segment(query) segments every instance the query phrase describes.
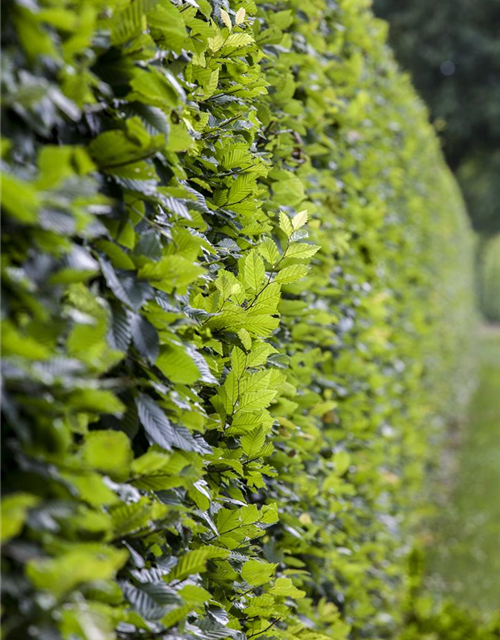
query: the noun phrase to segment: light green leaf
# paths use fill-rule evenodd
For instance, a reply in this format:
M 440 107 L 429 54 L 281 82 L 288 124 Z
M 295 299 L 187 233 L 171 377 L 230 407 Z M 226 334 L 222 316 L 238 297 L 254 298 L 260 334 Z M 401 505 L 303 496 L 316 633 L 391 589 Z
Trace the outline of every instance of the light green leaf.
M 130 84 L 132 91 L 128 98 L 131 100 L 136 100 L 147 104 L 165 109 L 170 107 L 174 108 L 179 104 L 180 98 L 179 94 L 160 70 L 154 67 L 150 67 L 147 71 L 141 68 L 138 68 L 134 77 Z
M 253 347 L 249 354 L 247 355 L 247 359 L 246 363 L 248 368 L 255 368 L 262 365 L 266 363 L 269 356 L 274 353 L 277 353 L 277 350 L 271 345 L 267 343 L 254 343 Z
M 74 549 L 59 554 L 57 558 L 37 558 L 28 562 L 25 573 L 37 589 L 51 591 L 57 598 L 82 583 L 94 581 L 111 579 L 127 560 L 128 554 L 126 550 L 100 545 L 75 545 Z
M 249 45 L 254 43 L 254 39 L 248 34 L 238 33 L 240 34 L 234 33 L 229 36 L 226 40 L 224 45 L 224 49 L 229 48 L 241 48 Z
M 31 360 L 44 360 L 50 357 L 50 351 L 47 347 L 28 335 L 23 335 L 11 322 L 5 321 L 1 323 L 1 334 L 2 350 L 3 356 L 19 356 L 27 358 Z
M 291 579 L 287 578 L 278 578 L 274 586 L 267 592 L 275 596 L 284 597 L 291 597 L 297 599 L 305 597 L 306 593 L 305 591 L 300 590 L 293 585 Z
M 279 225 L 280 229 L 284 232 L 288 239 L 294 231 L 290 218 L 281 210 L 279 213 Z
M 250 335 L 246 329 L 241 329 L 238 331 L 238 335 L 245 349 L 248 351 L 251 349 L 252 345 L 252 340 Z
M 87 411 L 93 413 L 97 413 L 121 415 L 125 409 L 123 403 L 110 391 L 99 389 L 92 389 L 88 388 L 76 391 L 71 394 L 68 399 L 68 405 L 73 408 L 79 411 Z
M 336 475 L 341 476 L 347 471 L 351 463 L 351 456 L 345 451 L 339 451 L 335 453 L 333 459 L 335 467 L 335 471 Z
M 147 20 L 152 33 L 153 37 L 165 47 L 178 53 L 182 50 L 187 34 L 180 12 L 171 2 L 162 2 L 156 4 L 155 8 L 148 13 Z
M 40 205 L 40 200 L 36 189 L 29 183 L 21 180 L 14 175 L 3 172 L 1 176 L 2 198 L 2 206 L 8 215 L 24 223 L 34 223 L 37 219 L 37 212 Z
M 272 504 L 263 506 L 261 512 L 261 522 L 268 524 L 273 524 L 279 521 L 278 508 L 277 502 Z
M 246 368 L 247 366 L 247 357 L 245 353 L 238 347 L 234 347 L 231 352 L 231 361 L 232 371 L 236 379 L 240 377 Z
M 202 587 L 194 585 L 187 585 L 180 590 L 179 594 L 185 602 L 196 605 L 200 605 L 205 603 L 209 601 L 212 597 L 210 593 Z
M 1 527 L 0 542 L 3 543 L 16 536 L 21 532 L 28 513 L 29 509 L 37 505 L 40 501 L 39 497 L 31 494 L 18 492 L 13 494 L 8 495 L 3 498 L 1 504 Z
M 259 561 L 257 560 L 248 560 L 242 567 L 241 574 L 244 580 L 250 585 L 255 587 L 267 584 L 271 579 L 278 565 Z
M 293 265 L 286 267 L 279 271 L 275 278 L 275 282 L 281 284 L 289 284 L 294 282 L 306 276 L 310 269 L 310 267 L 303 265 Z
M 208 546 L 203 548 L 197 549 L 189 552 L 180 558 L 178 563 L 164 579 L 168 582 L 175 580 L 179 581 L 190 575 L 206 571 L 206 564 L 208 559 L 215 558 L 220 558 L 224 559 L 228 557 L 229 551 L 220 548 Z
M 267 408 L 275 397 L 278 391 L 273 390 L 268 390 L 266 391 L 251 392 L 243 394 L 239 402 L 239 411 L 255 411 L 255 410 Z
M 232 25 L 230 17 L 228 13 L 223 9 L 221 9 L 220 12 L 221 18 L 226 27 L 231 31 L 232 29 Z
M 91 467 L 109 475 L 113 479 L 122 481 L 128 478 L 130 467 L 133 457 L 130 440 L 125 433 L 118 431 L 105 430 L 103 431 L 93 431 L 87 434 L 82 451 L 83 458 L 87 464 Z
M 251 313 L 253 314 L 247 313 L 241 323 L 242 327 L 246 329 L 251 333 L 261 337 L 266 337 L 276 329 L 279 325 L 279 318 L 273 317 L 266 313 Z
M 194 140 L 189 133 L 186 127 L 183 123 L 170 125 L 171 127 L 167 145 L 168 150 L 178 152 L 186 151 L 192 147 Z
M 159 356 L 155 364 L 161 370 L 163 374 L 173 382 L 185 384 L 192 384 L 200 379 L 200 371 L 197 365 L 184 346 L 179 345 L 169 344 L 162 348 Z
M 225 509 L 221 509 L 217 514 L 216 522 L 218 531 L 220 535 L 224 534 L 237 528 L 240 526 L 240 519 L 238 510 Z
M 315 255 L 320 248 L 319 246 L 307 244 L 308 243 L 292 243 L 288 248 L 286 255 L 287 258 L 303 259 L 307 259 Z
M 204 269 L 191 261 L 179 255 L 169 255 L 156 262 L 152 262 L 145 265 L 139 270 L 139 277 L 151 281 L 154 286 L 168 292 L 172 291 L 176 287 L 184 288 L 195 280 L 204 273 Z
M 280 259 L 281 256 L 275 243 L 271 238 L 267 238 L 259 245 L 258 250 L 264 258 L 268 262 L 272 265 L 276 264 Z
M 308 214 L 307 210 L 303 210 L 295 215 L 292 220 L 292 225 L 295 232 L 297 230 L 306 224 L 308 220 Z
M 245 258 L 244 271 L 244 278 L 245 286 L 254 291 L 258 291 L 262 286 L 265 276 L 265 269 L 263 261 L 254 250 Z
M 253 431 L 241 437 L 240 442 L 243 450 L 248 457 L 249 458 L 253 458 L 257 456 L 263 447 L 265 442 L 266 434 L 263 428 L 259 427 Z
M 242 24 L 245 20 L 246 16 L 246 12 L 245 8 L 241 7 L 237 12 L 235 18 L 235 24 L 238 25 Z

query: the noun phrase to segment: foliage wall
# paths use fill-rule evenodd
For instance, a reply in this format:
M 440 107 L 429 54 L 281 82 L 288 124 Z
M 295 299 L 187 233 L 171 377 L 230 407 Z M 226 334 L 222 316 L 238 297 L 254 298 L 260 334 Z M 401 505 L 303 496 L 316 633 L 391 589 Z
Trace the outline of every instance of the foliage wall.
M 469 320 L 470 248 L 462 202 L 441 157 L 425 112 L 406 78 L 400 76 L 384 43 L 384 29 L 372 16 L 364 0 L 261 2 L 112 0 L 3 2 L 3 287 L 4 423 L 2 435 L 4 639 L 85 640 L 156 638 L 332 640 L 393 637 L 401 618 L 410 511 L 424 473 L 429 443 L 447 412 L 462 403 L 466 381 L 460 373 Z
M 426 593 L 425 586 L 425 553 L 417 546 L 409 556 L 407 600 L 404 606 L 406 622 L 403 633 L 399 636 L 397 640 L 418 640 L 436 638 L 444 640 L 496 640 L 500 635 L 500 612 L 491 612 L 486 615 L 482 612 L 461 606 L 455 602 L 453 597 L 443 601 L 437 599 L 433 593 Z
M 479 275 L 479 286 L 480 306 L 485 318 L 491 322 L 496 323 L 500 323 L 500 236 L 496 236 L 486 242 L 480 254 Z

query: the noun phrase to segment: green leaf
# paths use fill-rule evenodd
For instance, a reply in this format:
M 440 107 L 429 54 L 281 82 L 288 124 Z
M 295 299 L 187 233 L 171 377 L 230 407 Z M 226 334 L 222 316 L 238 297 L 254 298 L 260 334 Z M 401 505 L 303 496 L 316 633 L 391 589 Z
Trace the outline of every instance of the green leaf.
M 256 560 L 249 560 L 243 564 L 241 572 L 242 578 L 250 585 L 256 587 L 269 583 L 278 565 L 276 564 L 267 563 Z
M 112 519 L 113 529 L 116 535 L 120 536 L 145 529 L 152 524 L 155 515 L 162 517 L 168 512 L 168 508 L 163 505 L 154 505 L 163 508 L 163 513 L 154 514 L 152 506 L 145 497 L 137 502 L 126 504 L 121 502 L 111 508 L 110 513 Z
M 126 121 L 128 127 L 126 131 L 116 130 L 105 131 L 91 141 L 89 151 L 96 164 L 104 171 L 111 171 L 116 168 L 139 161 L 152 156 L 164 146 L 165 140 L 163 135 L 150 136 L 139 118 L 135 117 Z
M 248 351 L 251 349 L 252 345 L 252 340 L 250 335 L 246 329 L 241 329 L 238 331 L 238 335 L 245 349 Z
M 298 230 L 306 224 L 308 220 L 308 214 L 307 210 L 303 210 L 295 215 L 292 219 L 292 224 L 294 231 Z
M 206 547 L 190 551 L 179 559 L 177 564 L 165 578 L 166 582 L 179 581 L 191 575 L 206 572 L 206 564 L 209 559 L 219 558 L 223 559 L 228 557 L 230 551 L 216 547 Z
M 235 16 L 235 25 L 239 25 L 245 22 L 246 12 L 245 8 L 241 7 L 237 12 Z
M 236 529 L 240 526 L 240 518 L 238 510 L 225 509 L 221 509 L 217 514 L 217 520 L 216 518 L 217 528 L 220 535 Z
M 248 368 L 255 368 L 260 366 L 266 363 L 269 356 L 274 353 L 277 353 L 277 350 L 271 345 L 267 343 L 256 343 L 253 347 L 247 357 L 246 363 Z
M 160 69 L 153 67 L 149 67 L 147 71 L 139 68 L 130 84 L 132 91 L 128 99 L 142 102 L 149 106 L 159 107 L 163 109 L 174 108 L 179 104 L 180 98 L 179 94 L 175 87 L 169 81 L 166 75 L 162 73 Z
M 169 589 L 167 585 L 160 583 L 156 584 L 148 583 L 142 584 L 138 587 L 128 583 L 123 586 L 123 593 L 125 597 L 139 614 L 148 620 L 157 620 L 163 617 L 167 612 L 172 604 L 179 605 L 182 601 L 173 589 Z
M 279 214 L 279 226 L 288 239 L 294 231 L 294 229 L 290 220 L 290 219 L 284 212 L 280 211 Z
M 245 353 L 238 347 L 234 347 L 231 352 L 231 361 L 232 371 L 237 379 L 241 377 L 247 366 L 247 357 Z
M 192 604 L 187 604 L 187 605 L 176 607 L 164 616 L 161 620 L 161 624 L 167 629 L 175 625 L 191 612 L 192 608 Z
M 174 427 L 170 422 L 165 414 L 149 395 L 142 393 L 136 398 L 137 409 L 140 421 L 151 441 L 170 452 L 174 446 L 182 450 L 191 451 L 196 451 L 197 447 L 195 442 L 189 431 L 185 428 L 179 427 Z
M 345 451 L 339 451 L 335 453 L 333 460 L 335 467 L 335 473 L 339 476 L 343 476 L 348 469 L 351 463 L 351 456 Z
M 132 336 L 132 340 L 134 345 L 141 356 L 146 359 L 152 364 L 154 364 L 158 358 L 159 348 L 159 338 L 158 333 L 155 327 L 139 314 L 134 314 L 131 319 L 130 326 Z
M 27 562 L 26 575 L 37 589 L 49 591 L 59 597 L 82 583 L 98 580 L 111 580 L 127 560 L 128 554 L 126 550 L 120 550 L 104 545 L 83 545 L 78 545 L 66 552 L 61 551 L 57 558 L 38 558 Z
M 263 506 L 261 512 L 261 522 L 268 524 L 273 524 L 279 521 L 278 508 L 277 502 L 272 504 Z
M 117 269 L 131 270 L 135 269 L 135 265 L 133 261 L 126 252 L 126 251 L 117 244 L 113 242 L 105 240 L 101 240 L 97 245 L 98 248 L 109 257 L 113 266 Z
M 246 257 L 244 268 L 244 278 L 245 286 L 254 291 L 258 291 L 262 286 L 265 276 L 265 269 L 263 260 L 259 257 L 255 251 L 253 251 Z
M 84 445 L 82 448 L 82 454 L 86 463 L 91 467 L 109 475 L 111 478 L 122 481 L 128 478 L 130 467 L 133 457 L 130 441 L 125 433 L 117 431 L 94 431 L 87 434 Z
M 281 284 L 289 284 L 298 280 L 306 276 L 310 270 L 310 266 L 300 265 L 290 265 L 292 266 L 285 267 L 279 271 L 275 278 L 275 282 Z
M 275 596 L 284 597 L 291 597 L 297 599 L 305 597 L 306 593 L 305 591 L 300 590 L 294 586 L 291 580 L 287 578 L 278 578 L 274 586 L 267 592 Z
M 120 416 L 125 411 L 125 407 L 121 401 L 110 391 L 89 388 L 76 391 L 70 394 L 68 398 L 68 405 L 74 409 L 81 411 L 86 411 L 94 413 L 113 414 Z
M 193 585 L 187 585 L 179 591 L 179 594 L 185 602 L 196 605 L 200 605 L 205 603 L 212 599 L 211 594 L 205 589 L 199 586 Z
M 29 510 L 37 505 L 40 501 L 39 497 L 31 494 L 19 492 L 3 497 L 1 503 L 1 529 L 0 542 L 3 543 L 20 534 L 21 532 Z
M 132 339 L 132 323 L 131 312 L 119 305 L 115 305 L 112 309 L 112 321 L 110 329 L 110 343 L 112 348 L 122 351 L 126 351 Z
M 273 183 L 274 200 L 278 205 L 294 206 L 294 207 L 300 204 L 305 198 L 304 186 L 301 180 L 292 174 L 289 174 L 289 177 Z M 294 92 L 295 86 L 294 88 L 293 78 L 290 78 L 289 89 L 290 93 Z
M 239 411 L 254 411 L 259 409 L 263 409 L 269 406 L 278 392 L 274 390 L 268 390 L 266 391 L 251 392 L 243 394 L 239 402 Z
M 242 328 L 246 328 L 249 332 L 258 336 L 265 337 L 274 331 L 279 325 L 279 318 L 273 317 L 266 313 L 247 313 L 241 323 Z
M 253 374 L 246 374 L 239 382 L 239 392 L 240 394 L 267 389 L 271 386 L 271 381 L 272 371 L 268 370 L 263 370 Z
M 201 374 L 199 369 L 192 357 L 184 346 L 171 344 L 162 348 L 159 356 L 156 361 L 156 365 L 168 379 L 176 383 L 188 384 L 192 384 L 200 379 Z
M 167 145 L 168 150 L 175 152 L 180 152 L 185 151 L 191 148 L 194 141 L 184 124 L 175 124 L 171 126 L 170 133 Z
M 155 5 L 155 0 L 135 0 L 131 2 L 123 9 L 116 13 L 112 22 L 111 41 L 114 45 L 122 45 L 135 36 L 137 36 L 145 27 L 145 12 Z
M 47 347 L 28 335 L 24 335 L 11 323 L 4 320 L 1 324 L 1 332 L 2 352 L 4 356 L 19 356 L 27 358 L 31 360 L 44 360 L 50 357 L 50 351 Z
M 287 258 L 302 259 L 306 259 L 310 258 L 315 255 L 320 248 L 319 246 L 312 245 L 304 243 L 292 243 L 288 248 L 286 255 Z
M 169 2 L 163 2 L 157 4 L 155 8 L 149 12 L 147 20 L 152 34 L 156 41 L 160 43 L 162 47 L 180 53 L 187 36 L 186 30 L 180 12 Z
M 139 273 L 140 278 L 149 280 L 158 288 L 170 292 L 177 288 L 183 289 L 193 282 L 204 273 L 204 269 L 197 265 L 193 264 L 191 260 L 178 255 L 169 255 L 156 262 L 149 263 L 140 268 Z
M 249 458 L 253 458 L 257 456 L 262 449 L 264 445 L 266 436 L 266 432 L 260 427 L 243 436 L 240 441 L 243 450 L 248 457 Z
M 249 34 L 245 34 L 241 33 L 237 34 L 236 33 L 230 35 L 226 40 L 224 44 L 224 49 L 235 49 L 244 47 L 250 45 L 254 43 L 254 39 Z
M 145 300 L 151 297 L 152 292 L 148 284 L 136 281 L 135 276 L 119 277 L 111 264 L 105 260 L 101 258 L 99 260 L 103 274 L 107 284 L 115 296 L 119 300 L 135 311 L 139 310 Z
M 281 256 L 275 243 L 271 238 L 267 238 L 259 245 L 258 250 L 263 257 L 268 262 L 272 265 L 274 265 L 279 261 Z
M 24 223 L 32 223 L 36 222 L 38 209 L 40 205 L 40 199 L 36 190 L 30 183 L 22 181 L 14 175 L 2 172 L 1 176 L 2 194 L 2 206 L 10 216 Z
M 228 13 L 223 9 L 221 9 L 220 12 L 221 18 L 225 26 L 230 30 L 232 29 L 232 25 L 231 20 Z

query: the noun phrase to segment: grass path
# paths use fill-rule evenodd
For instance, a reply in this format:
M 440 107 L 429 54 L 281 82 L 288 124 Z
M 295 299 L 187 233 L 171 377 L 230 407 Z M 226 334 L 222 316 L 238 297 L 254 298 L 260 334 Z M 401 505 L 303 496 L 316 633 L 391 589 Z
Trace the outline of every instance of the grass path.
M 435 540 L 429 554 L 431 581 L 436 588 L 447 596 L 452 596 L 457 602 L 473 606 L 485 612 L 498 610 L 500 606 L 500 328 L 487 327 L 483 330 L 480 337 L 480 382 L 469 410 L 469 416 L 458 455 L 457 483 L 451 495 L 449 503 L 438 518 Z

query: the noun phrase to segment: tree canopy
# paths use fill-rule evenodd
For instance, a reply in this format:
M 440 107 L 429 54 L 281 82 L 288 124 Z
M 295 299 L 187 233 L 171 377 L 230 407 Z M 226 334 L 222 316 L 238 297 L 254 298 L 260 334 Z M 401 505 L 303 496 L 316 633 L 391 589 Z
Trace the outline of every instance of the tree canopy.
M 432 117 L 442 136 L 446 158 L 458 177 L 466 198 L 473 224 L 477 231 L 486 234 L 500 231 L 500 182 L 496 179 L 499 162 L 496 153 L 500 148 L 500 42 L 498 38 L 498 26 L 500 22 L 500 0 L 445 0 L 437 3 L 433 0 L 411 0 L 402 4 L 399 0 L 374 0 L 376 13 L 390 22 L 390 41 L 402 66 L 411 72 L 415 86 L 430 107 Z

